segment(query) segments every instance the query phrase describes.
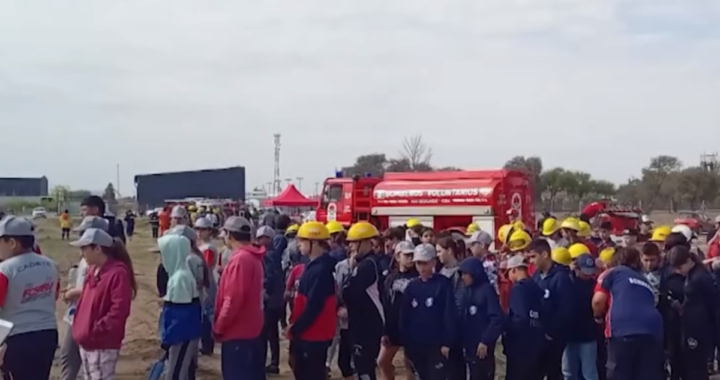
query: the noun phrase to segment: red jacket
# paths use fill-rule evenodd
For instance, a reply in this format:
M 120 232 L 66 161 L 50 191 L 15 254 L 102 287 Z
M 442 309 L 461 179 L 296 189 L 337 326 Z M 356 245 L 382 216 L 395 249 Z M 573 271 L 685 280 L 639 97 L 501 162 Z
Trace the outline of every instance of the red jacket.
M 108 260 L 95 275 L 97 267 L 89 266 L 83 290 L 78 302 L 72 326 L 72 335 L 79 346 L 87 350 L 114 349 L 120 349 L 125 335 L 126 321 L 130 314 L 132 295 L 132 289 L 130 279 L 131 274 L 126 265 L 121 262 L 113 260 Z
M 263 326 L 263 278 L 264 274 L 263 263 L 266 248 L 251 245 L 243 247 L 234 252 L 227 264 L 223 269 L 217 294 L 213 330 L 217 340 L 221 342 L 240 339 L 253 339 L 260 336 Z

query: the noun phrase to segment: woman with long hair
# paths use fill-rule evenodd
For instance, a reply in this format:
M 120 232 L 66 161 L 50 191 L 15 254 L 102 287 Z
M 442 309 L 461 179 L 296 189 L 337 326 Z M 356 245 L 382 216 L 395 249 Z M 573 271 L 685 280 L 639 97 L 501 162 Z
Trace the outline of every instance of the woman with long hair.
M 405 288 L 412 279 L 417 278 L 418 273 L 412 260 L 414 247 L 409 241 L 403 241 L 394 246 L 395 253 L 393 261 L 395 264 L 386 278 L 383 293 L 381 297 L 386 314 L 385 333 L 381 341 L 382 345 L 378 359 L 378 365 L 385 380 L 395 380 L 395 368 L 393 364 L 393 360 L 399 350 L 403 346 L 400 336 L 400 312 Z M 411 367 L 406 364 L 407 374 L 407 379 L 413 379 Z
M 85 231 L 79 240 L 70 244 L 81 249 L 82 254 L 88 265 L 88 269 L 81 295 L 78 301 L 72 328 L 73 337 L 79 346 L 82 363 L 81 370 L 85 379 L 100 380 L 115 379 L 115 369 L 124 337 L 126 322 L 130 314 L 131 301 L 138 292 L 132 262 L 124 244 L 118 239 L 113 239 L 108 233 L 101 229 L 90 228 Z

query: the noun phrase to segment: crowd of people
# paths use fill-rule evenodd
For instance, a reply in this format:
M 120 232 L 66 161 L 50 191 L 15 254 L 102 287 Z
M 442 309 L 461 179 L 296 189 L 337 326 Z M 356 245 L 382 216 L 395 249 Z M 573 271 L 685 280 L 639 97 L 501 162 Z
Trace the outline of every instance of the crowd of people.
M 698 250 L 695 233 L 685 226 L 655 226 L 647 219 L 638 231 L 626 231 L 621 242 L 613 241 L 609 224 L 593 225 L 584 217 L 559 220 L 547 215 L 532 232 L 510 212 L 511 222 L 494 231 L 483 231 L 474 223 L 464 229 L 436 231 L 414 219 L 381 232 L 369 222 L 358 222 L 346 228 L 337 222 L 296 224 L 283 214 L 264 219 L 260 226 L 238 215 L 217 222 L 205 215 L 193 217 L 186 207 L 173 207 L 166 230 L 157 233 L 160 262 L 157 269 L 157 292 L 163 300 L 158 325 L 166 379 L 196 379 L 198 355 L 214 355 L 219 342 L 222 378 L 260 380 L 280 372 L 282 335 L 289 340 L 288 362 L 296 380 L 325 380 L 336 365 L 344 379 L 396 378 L 395 357 L 402 350 L 408 380 L 491 380 L 502 371 L 508 380 L 614 380 L 707 379 L 716 368 L 715 352 L 720 342 L 720 263 Z M 83 220 L 74 230 L 81 236 L 71 244 L 79 249 L 82 257 L 70 273 L 69 286 L 60 290 L 57 268 L 51 259 L 36 253 L 33 224 L 25 218 L 7 215 L 0 223 L 0 318 L 15 324 L 0 353 L 4 378 L 20 380 L 48 379 L 58 343 L 63 380 L 76 380 L 80 373 L 87 380 L 113 379 L 132 301 L 138 291 L 131 260 L 115 218 L 108 220 L 103 200 L 91 196 L 82 202 Z M 67 334 L 59 339 L 55 312 L 58 297 L 67 303 Z M 498 370 L 496 352 L 499 345 L 505 357 L 504 370 Z M 709 237 L 710 245 L 717 243 L 718 236 Z

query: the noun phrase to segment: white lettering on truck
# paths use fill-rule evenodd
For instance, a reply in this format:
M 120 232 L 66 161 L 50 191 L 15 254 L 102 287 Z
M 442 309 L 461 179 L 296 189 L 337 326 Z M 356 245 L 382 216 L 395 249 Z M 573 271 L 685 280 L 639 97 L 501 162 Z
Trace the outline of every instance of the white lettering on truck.
M 423 189 L 412 189 L 390 190 L 375 190 L 374 193 L 375 198 L 379 199 L 392 198 L 423 198 L 428 197 L 432 198 L 445 197 L 469 197 L 486 196 L 492 193 L 493 188 L 462 188 L 460 189 L 431 189 L 427 190 Z

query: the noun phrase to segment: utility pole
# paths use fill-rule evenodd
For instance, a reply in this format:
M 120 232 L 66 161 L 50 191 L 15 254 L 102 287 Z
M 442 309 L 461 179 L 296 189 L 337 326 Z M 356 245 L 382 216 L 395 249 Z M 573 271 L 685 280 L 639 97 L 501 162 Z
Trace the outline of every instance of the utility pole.
M 290 185 L 292 181 L 292 179 L 291 178 L 287 178 L 285 179 L 286 185 L 286 187 Z
M 116 189 L 117 197 L 119 198 L 121 197 L 120 192 L 120 163 L 116 164 Z
M 302 177 L 296 177 L 296 179 L 298 182 L 298 188 L 301 193 L 302 191 L 302 182 L 304 178 Z
M 274 187 L 272 192 L 277 195 L 281 192 L 280 165 L 281 138 L 281 136 L 278 132 L 274 136 L 274 168 L 273 183 Z
M 319 195 L 319 187 L 320 183 L 319 182 L 315 182 L 315 195 Z
M 272 186 L 273 182 L 267 182 L 266 185 L 265 190 L 268 196 L 271 196 L 273 194 L 273 190 Z

